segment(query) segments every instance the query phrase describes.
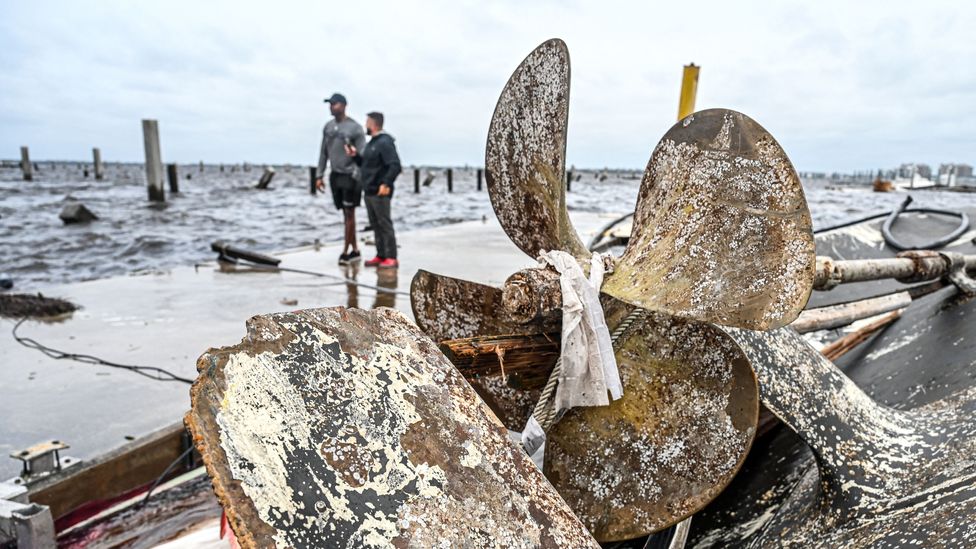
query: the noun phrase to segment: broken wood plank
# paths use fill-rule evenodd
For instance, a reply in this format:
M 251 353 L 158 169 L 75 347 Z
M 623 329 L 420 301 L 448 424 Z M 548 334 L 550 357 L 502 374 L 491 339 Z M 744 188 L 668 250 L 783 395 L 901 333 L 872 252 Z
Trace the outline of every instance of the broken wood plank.
M 498 375 L 505 377 L 515 376 L 519 379 L 518 387 L 524 389 L 537 389 L 543 387 L 560 353 L 560 333 L 528 335 L 492 335 L 441 341 L 440 347 L 444 354 L 467 379 Z
M 247 337 L 237 346 L 209 351 L 197 362 L 200 374 L 191 391 L 192 408 L 186 419 L 241 547 L 435 546 L 442 543 L 465 547 L 598 547 L 588 532 L 521 449 L 509 440 L 508 435 L 438 348 L 401 314 L 391 309 L 364 310 L 332 308 L 259 316 L 248 321 Z

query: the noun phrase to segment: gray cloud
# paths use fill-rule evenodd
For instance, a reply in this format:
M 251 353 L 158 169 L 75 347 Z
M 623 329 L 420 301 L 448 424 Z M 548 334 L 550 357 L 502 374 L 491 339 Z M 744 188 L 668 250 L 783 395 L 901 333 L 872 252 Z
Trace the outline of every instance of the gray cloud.
M 692 4 L 619 2 L 410 2 L 331 3 L 179 2 L 10 2 L 0 23 L 0 127 L 0 157 L 15 157 L 18 145 L 29 144 L 36 158 L 86 158 L 95 144 L 111 159 L 141 160 L 140 118 L 159 118 L 166 160 L 312 163 L 327 110 L 320 100 L 336 89 L 348 95 L 354 118 L 373 108 L 384 111 L 407 163 L 481 163 L 489 117 L 501 87 L 520 59 L 543 39 L 558 35 L 568 42 L 574 60 L 569 161 L 578 166 L 643 166 L 656 141 L 674 123 L 682 65 L 690 61 L 703 65 L 697 107 L 729 107 L 749 113 L 778 137 L 800 170 L 848 170 L 886 167 L 905 161 L 975 161 L 973 129 L 976 124 L 976 41 L 971 39 L 976 9 L 963 2 L 701 2 Z

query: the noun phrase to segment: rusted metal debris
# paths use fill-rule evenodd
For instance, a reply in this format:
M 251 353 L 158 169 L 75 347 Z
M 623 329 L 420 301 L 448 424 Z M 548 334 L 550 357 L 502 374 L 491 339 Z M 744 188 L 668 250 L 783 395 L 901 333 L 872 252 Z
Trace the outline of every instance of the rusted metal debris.
M 756 526 L 761 528 L 749 544 L 753 547 L 966 547 L 976 538 L 976 423 L 971 419 L 976 411 L 976 388 L 970 388 L 942 400 L 908 411 L 898 411 L 876 403 L 790 327 L 764 333 L 729 328 L 725 329 L 751 361 L 759 379 L 763 403 L 806 442 L 816 456 L 817 468 L 804 475 L 772 517 Z
M 675 125 L 659 142 L 648 164 L 639 193 L 631 238 L 614 274 L 607 277 L 602 291 L 629 303 L 691 319 L 753 329 L 767 329 L 786 325 L 797 316 L 810 296 L 815 257 L 811 220 L 800 181 L 785 152 L 767 131 L 746 115 L 725 109 L 711 109 L 692 114 Z
M 976 255 L 966 255 L 949 252 L 940 252 L 928 250 L 914 250 L 899 253 L 896 258 L 857 260 L 837 260 L 823 256 L 817 257 L 813 287 L 817 290 L 831 290 L 839 284 L 893 278 L 905 283 L 911 283 L 936 280 L 944 277 L 949 279 L 965 292 L 970 284 L 974 284 L 968 276 L 967 271 L 976 273 Z
M 259 316 L 248 321 L 246 338 L 237 346 L 210 350 L 198 360 L 199 377 L 191 392 L 192 408 L 185 418 L 242 547 L 434 547 L 447 542 L 451 547 L 599 547 L 525 453 L 508 439 L 507 433 L 433 343 L 397 311 L 332 308 Z
M 571 409 L 550 431 L 546 445 L 544 472 L 591 532 L 601 542 L 631 539 L 665 528 L 696 512 L 720 493 L 736 473 L 749 451 L 758 418 L 758 393 L 755 376 L 747 360 L 732 340 L 713 326 L 651 312 L 619 341 L 616 354 L 624 387 L 623 397 L 606 407 L 586 407 Z
M 543 43 L 527 56 L 513 73 L 500 95 L 490 124 L 486 146 L 485 171 L 490 200 L 502 227 L 514 243 L 529 256 L 535 258 L 544 250 L 564 250 L 579 258 L 588 258 L 589 254 L 569 220 L 565 204 L 565 157 L 569 100 L 570 66 L 568 49 L 562 40 L 552 39 Z

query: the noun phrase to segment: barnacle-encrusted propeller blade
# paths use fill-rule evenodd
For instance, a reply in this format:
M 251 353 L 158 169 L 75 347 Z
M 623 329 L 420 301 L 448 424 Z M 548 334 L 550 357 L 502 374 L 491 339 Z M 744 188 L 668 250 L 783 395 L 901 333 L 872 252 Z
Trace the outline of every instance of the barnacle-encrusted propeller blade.
M 569 55 L 565 43 L 557 38 L 543 43 L 525 58 L 509 79 L 499 98 L 490 124 L 486 148 L 486 181 L 492 205 L 502 227 L 513 242 L 533 259 L 543 250 L 564 250 L 578 257 L 590 256 L 570 222 L 565 205 L 565 156 L 568 116 L 570 73 Z
M 758 390 L 755 376 L 748 361 L 733 340 L 713 325 L 685 320 L 658 313 L 650 313 L 619 340 L 616 353 L 624 389 L 623 397 L 606 407 L 573 408 L 550 430 L 546 445 L 545 474 L 595 537 L 602 542 L 624 540 L 661 530 L 698 511 L 719 494 L 735 475 L 745 458 L 753 440 L 758 414 Z
M 599 547 L 521 448 L 516 445 L 438 348 L 401 314 L 391 309 L 366 310 L 331 308 L 253 317 L 248 323 L 248 336 L 237 346 L 209 351 L 197 362 L 200 374 L 191 391 L 191 409 L 186 419 L 241 547 L 436 547 Z
M 647 309 L 668 312 L 678 316 L 730 326 L 761 330 L 784 326 L 796 318 L 810 296 L 816 259 L 810 217 L 799 178 L 784 151 L 766 130 L 745 114 L 723 109 L 710 109 L 687 116 L 666 133 L 652 154 L 642 182 L 630 240 L 614 274 L 605 280 L 603 291 L 619 299 Z
M 492 334 L 514 334 L 533 333 L 524 326 L 509 320 L 502 306 L 502 290 L 491 286 L 436 274 L 420 269 L 413 278 L 410 291 L 412 308 L 416 323 L 427 335 L 437 342 L 445 340 Z

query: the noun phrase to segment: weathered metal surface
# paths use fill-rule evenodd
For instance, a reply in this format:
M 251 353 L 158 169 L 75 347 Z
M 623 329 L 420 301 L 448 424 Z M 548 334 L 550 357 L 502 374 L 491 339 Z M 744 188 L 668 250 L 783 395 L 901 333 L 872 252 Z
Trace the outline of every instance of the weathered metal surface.
M 758 413 L 758 392 L 754 373 L 734 342 L 715 327 L 651 312 L 643 321 L 636 323 L 618 343 L 616 354 L 624 388 L 624 396 L 607 407 L 577 408 L 569 411 L 550 431 L 546 445 L 545 474 L 599 541 L 631 539 L 665 528 L 696 512 L 722 491 L 745 459 L 755 432 Z
M 511 321 L 503 314 L 502 301 L 502 290 L 494 287 L 431 273 L 420 269 L 413 278 L 410 291 L 412 309 L 417 325 L 435 341 L 472 337 L 478 335 L 527 333 L 518 324 Z
M 644 173 L 634 219 L 634 232 L 614 274 L 606 279 L 602 290 L 617 298 L 651 310 L 664 311 L 686 318 L 754 329 L 766 329 L 786 325 L 797 316 L 810 295 L 815 259 L 810 216 L 799 179 L 785 152 L 767 131 L 746 115 L 722 108 L 697 112 L 676 124 L 659 142 Z
M 565 44 L 560 39 L 552 39 L 543 43 L 527 56 L 513 73 L 500 95 L 490 124 L 486 146 L 485 171 L 490 200 L 502 227 L 514 243 L 534 259 L 543 250 L 564 250 L 582 259 L 590 256 L 570 222 L 565 205 L 565 156 L 568 116 L 570 72 L 569 54 Z
M 363 310 L 331 308 L 253 317 L 248 323 L 248 335 L 238 346 L 208 351 L 198 362 L 200 375 L 191 392 L 192 408 L 186 419 L 232 526 L 243 547 L 430 547 L 445 544 L 454 547 L 597 547 L 594 541 L 552 488 L 432 342 L 399 313 L 389 309 Z
M 976 409 L 976 389 L 970 388 L 947 398 L 910 411 L 900 411 L 877 404 L 791 328 L 764 333 L 727 328 L 756 369 L 764 404 L 808 444 L 819 466 L 805 472 L 776 511 L 753 528 L 748 546 L 805 547 L 891 547 L 970 546 L 976 535 L 976 423 L 971 420 Z

